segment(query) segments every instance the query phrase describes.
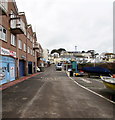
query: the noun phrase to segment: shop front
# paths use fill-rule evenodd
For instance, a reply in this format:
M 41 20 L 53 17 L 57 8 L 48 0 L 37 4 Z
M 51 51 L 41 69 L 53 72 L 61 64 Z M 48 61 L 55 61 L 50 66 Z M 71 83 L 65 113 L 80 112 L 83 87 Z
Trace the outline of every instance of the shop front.
M 15 74 L 16 76 L 15 69 L 15 59 L 11 57 L 3 56 L 1 56 L 0 63 L 0 85 L 7 83 L 11 81 L 15 80 Z
M 16 71 L 15 73 L 16 69 L 16 58 L 15 60 L 16 56 L 16 52 L 12 51 L 9 50 L 2 47 L 0 47 L 0 85 L 7 83 L 11 81 L 15 80 L 16 76 Z

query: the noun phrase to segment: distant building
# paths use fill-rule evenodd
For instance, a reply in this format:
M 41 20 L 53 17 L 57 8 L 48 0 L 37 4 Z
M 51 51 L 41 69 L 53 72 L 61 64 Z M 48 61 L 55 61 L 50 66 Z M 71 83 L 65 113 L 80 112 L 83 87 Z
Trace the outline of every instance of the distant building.
M 115 54 L 113 53 L 102 53 L 104 54 L 100 56 L 101 63 L 102 62 L 115 62 Z
M 36 56 L 35 54 L 37 61 L 37 67 L 41 66 L 41 63 L 43 63 L 43 49 L 41 45 L 39 45 L 41 44 L 36 41 L 34 44 L 34 48 L 35 52 Z M 35 36 L 36 36 L 36 35 L 35 34 Z
M 48 58 L 51 64 L 54 63 L 54 57 L 51 53 Z
M 47 49 L 43 49 L 43 59 L 44 57 L 45 61 L 48 61 L 49 54 L 49 50 Z
M 59 53 L 55 52 L 55 53 L 49 55 L 49 60 L 51 63 L 55 63 L 60 62 L 59 58 L 60 60 Z
M 82 52 L 78 51 L 80 52 L 72 51 L 66 51 L 62 53 L 61 52 L 60 58 L 61 56 L 62 60 L 66 61 L 75 60 L 79 63 L 84 63 L 89 62 L 92 57 L 91 53 L 89 52 Z

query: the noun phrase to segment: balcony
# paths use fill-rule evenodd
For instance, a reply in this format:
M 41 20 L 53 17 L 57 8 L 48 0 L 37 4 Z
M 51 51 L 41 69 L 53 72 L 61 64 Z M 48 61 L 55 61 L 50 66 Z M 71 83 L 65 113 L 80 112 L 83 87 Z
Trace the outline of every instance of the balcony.
M 40 43 L 36 42 L 35 41 L 33 49 L 35 49 L 39 50 L 39 44 Z
M 17 18 L 11 18 L 10 21 L 10 29 L 13 34 L 24 34 L 25 32 L 25 25 L 21 18 L 19 17 L 15 17 Z
M 39 59 L 43 57 L 43 54 L 38 52 L 37 53 L 37 59 Z
M 2 11 L 2 15 L 7 15 L 8 7 L 8 1 L 6 0 L 0 0 L 0 11 Z M 0 12 L 0 14 L 1 14 L 1 13 Z

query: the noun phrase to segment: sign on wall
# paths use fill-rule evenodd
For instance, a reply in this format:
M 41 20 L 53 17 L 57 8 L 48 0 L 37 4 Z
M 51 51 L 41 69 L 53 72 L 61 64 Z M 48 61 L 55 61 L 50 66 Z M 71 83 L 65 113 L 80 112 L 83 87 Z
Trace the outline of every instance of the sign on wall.
M 0 54 L 3 55 L 8 55 L 13 57 L 16 58 L 16 52 L 12 51 L 9 50 L 2 47 L 0 47 Z

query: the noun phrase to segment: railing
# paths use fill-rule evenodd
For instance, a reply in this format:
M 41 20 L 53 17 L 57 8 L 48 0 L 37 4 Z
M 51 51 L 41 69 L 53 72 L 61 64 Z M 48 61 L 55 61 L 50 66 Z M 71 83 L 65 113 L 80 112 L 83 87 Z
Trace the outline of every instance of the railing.
M 39 58 L 43 57 L 43 53 L 40 47 L 40 45 L 37 41 L 36 43 L 35 41 L 33 49 L 36 49 L 37 54 L 37 58 Z
M 20 17 L 16 17 L 18 18 L 11 18 L 10 26 L 12 30 L 13 31 L 17 33 L 18 34 L 23 33 L 24 35 L 25 31 L 25 24 Z M 17 29 L 18 29 L 18 30 L 17 31 Z M 19 30 L 20 30 L 20 31 L 19 32 Z
M 34 44 L 34 49 L 39 49 L 39 43 L 37 42 L 35 43 Z
M 2 13 L 5 14 L 7 14 L 8 8 L 8 0 L 0 0 L 0 9 L 2 9 Z
M 39 58 L 43 57 L 43 54 L 38 52 L 37 54 L 37 58 Z

